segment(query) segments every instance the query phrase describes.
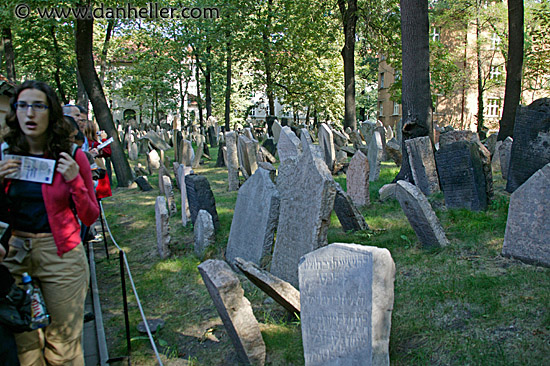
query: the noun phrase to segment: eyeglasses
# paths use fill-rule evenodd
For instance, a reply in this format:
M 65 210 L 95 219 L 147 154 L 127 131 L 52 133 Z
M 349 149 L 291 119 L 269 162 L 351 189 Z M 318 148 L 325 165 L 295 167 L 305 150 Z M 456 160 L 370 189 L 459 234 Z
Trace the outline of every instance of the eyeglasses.
M 34 112 L 40 112 L 44 111 L 49 108 L 46 104 L 42 103 L 35 103 L 29 104 L 26 102 L 21 101 L 14 103 L 14 105 L 15 109 L 21 111 L 27 111 L 30 106 Z

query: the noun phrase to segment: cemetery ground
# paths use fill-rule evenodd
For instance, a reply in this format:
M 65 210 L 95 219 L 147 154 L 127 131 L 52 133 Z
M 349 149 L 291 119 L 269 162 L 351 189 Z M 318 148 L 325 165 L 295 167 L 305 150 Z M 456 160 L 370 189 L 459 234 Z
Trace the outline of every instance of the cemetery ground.
M 395 177 L 399 169 L 392 163 L 384 162 L 379 181 L 370 183 L 370 205 L 360 209 L 371 229 L 352 233 L 343 232 L 336 215 L 332 213 L 327 243 L 346 242 L 388 248 L 396 264 L 395 296 L 390 339 L 390 359 L 392 365 L 544 365 L 550 358 L 550 269 L 526 264 L 501 256 L 510 195 L 504 191 L 505 183 L 499 171 L 494 176 L 495 198 L 486 211 L 474 212 L 463 209 L 445 209 L 442 192 L 428 197 L 451 243 L 448 247 L 430 250 L 422 249 L 397 200 L 379 202 L 378 189 Z M 160 261 L 156 246 L 155 213 L 155 198 L 159 195 L 157 174 L 148 177 L 154 190 L 145 193 L 136 188 L 114 190 L 114 196 L 103 200 L 106 216 L 118 244 L 125 250 L 140 299 L 148 318 L 162 318 L 166 325 L 154 335 L 165 365 L 237 365 L 236 354 L 196 266 L 206 259 L 223 259 L 238 192 L 227 192 L 227 169 L 214 167 L 218 148 L 210 148 L 211 159 L 194 171 L 207 177 L 215 196 L 220 225 L 214 245 L 208 248 L 204 258 L 196 258 L 193 248 L 193 230 L 190 222 L 185 229 L 181 223 L 181 203 L 178 199 L 178 213 L 170 218 L 170 228 L 172 257 Z M 239 273 L 243 288 L 261 328 L 267 351 L 266 365 L 304 365 L 304 360 L 299 319 L 292 316 Z M 111 259 L 107 259 L 99 246 L 96 251 L 97 273 L 110 358 L 127 354 L 118 259 L 113 246 L 110 242 Z M 132 360 L 132 365 L 157 365 L 149 341 L 135 329 L 141 319 L 135 298 L 128 283 Z M 334 178 L 346 190 L 345 174 Z M 173 158 L 173 151 L 168 151 L 166 156 Z

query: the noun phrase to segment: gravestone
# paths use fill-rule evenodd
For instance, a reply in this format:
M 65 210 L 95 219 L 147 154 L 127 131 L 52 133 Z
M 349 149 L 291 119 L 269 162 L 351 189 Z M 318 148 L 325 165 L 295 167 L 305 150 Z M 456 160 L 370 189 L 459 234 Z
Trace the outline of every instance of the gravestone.
M 275 158 L 265 147 L 261 146 L 260 145 L 258 156 L 262 156 L 262 160 L 258 159 L 258 165 L 261 161 L 270 163 L 274 165 L 277 161 Z
M 157 196 L 155 204 L 156 230 L 157 234 L 157 248 L 159 255 L 161 259 L 165 259 L 171 254 L 169 246 L 170 241 L 169 216 L 168 210 L 166 204 L 166 199 L 162 196 Z
M 182 161 L 181 152 L 181 148 L 183 139 L 183 135 L 181 131 L 180 130 L 176 130 L 173 136 L 174 144 L 174 158 L 176 162 L 176 163 L 180 164 Z
M 159 189 L 161 195 L 165 195 L 165 189 L 163 177 L 164 176 L 168 174 L 164 165 L 161 164 L 158 171 Z
M 240 168 L 242 173 L 247 179 L 256 171 L 257 167 L 257 154 L 256 145 L 253 140 L 244 135 L 241 135 L 238 137 L 237 148 Z
M 395 188 L 395 195 L 408 220 L 416 234 L 423 247 L 433 248 L 446 246 L 449 244 L 444 231 L 434 211 L 423 193 L 415 186 L 408 182 L 400 180 Z
M 222 145 L 221 142 L 218 149 L 218 152 L 215 166 L 218 167 L 226 167 L 225 160 L 223 154 L 225 146 L 225 144 Z
M 495 145 L 494 152 L 491 156 L 491 164 L 493 176 L 494 176 L 495 172 L 499 170 L 501 170 L 500 161 L 499 151 L 501 144 L 502 146 L 502 141 L 497 141 Z
M 138 146 L 136 142 L 132 142 L 131 144 L 130 142 L 129 153 L 129 159 L 133 161 L 139 160 L 138 159 L 139 155 Z
M 170 176 L 166 175 L 162 175 L 164 190 L 164 194 L 166 198 L 168 206 L 168 208 L 170 216 L 176 215 L 177 211 L 177 206 L 174 197 L 174 193 Z
M 235 131 L 230 131 L 225 133 L 225 137 L 227 150 L 227 159 L 228 177 L 228 181 L 229 191 L 235 191 L 239 189 L 239 166 L 237 152 L 237 136 Z
M 372 137 L 376 128 L 376 123 L 369 121 L 365 121 L 359 124 L 359 130 L 363 138 L 363 139 L 366 143 L 368 145 L 372 139 Z
M 215 243 L 215 232 L 212 217 L 207 211 L 201 209 L 198 213 L 194 226 L 194 251 L 196 255 L 200 258 L 202 258 L 207 247 Z
M 181 201 L 182 221 L 182 225 L 185 227 L 191 218 L 190 213 L 187 195 L 187 191 L 186 187 L 185 178 L 187 175 L 191 174 L 192 171 L 190 167 L 187 167 L 182 164 L 178 170 L 180 185 Z
M 273 123 L 272 128 L 273 136 L 273 140 L 275 144 L 278 144 L 282 128 L 281 124 L 276 120 Z
M 334 204 L 335 192 L 334 181 L 323 160 L 313 155 L 309 144 L 304 140 L 302 144 L 304 151 L 300 158 L 289 158 L 281 163 L 277 180 L 277 187 L 281 196 L 279 220 L 270 273 L 296 286 L 298 282 L 298 263 L 301 256 L 327 244 L 327 233 L 330 222 L 330 217 Z
M 200 273 L 232 343 L 235 349 L 240 362 L 246 365 L 256 365 L 261 366 L 265 364 L 266 351 L 265 346 L 257 320 L 254 316 L 250 302 L 244 296 L 244 292 L 238 278 L 226 262 L 218 260 L 212 260 L 210 259 L 200 264 L 198 267 Z
M 191 219 L 194 226 L 198 212 L 202 209 L 207 211 L 211 214 L 215 229 L 219 231 L 219 220 L 216 208 L 215 199 L 209 184 L 208 180 L 205 176 L 190 174 L 185 177 L 185 181 Z
M 339 131 L 331 128 L 331 129 L 333 136 L 334 145 L 335 149 L 340 149 L 345 146 L 346 146 L 348 141 L 348 137 L 346 134 Z
M 270 258 L 279 215 L 280 195 L 270 177 L 270 172 L 260 167 L 239 189 L 227 245 L 226 259 L 231 263 L 237 256 L 259 265 L 266 265 L 261 260 Z
M 402 162 L 402 152 L 401 147 L 398 142 L 394 137 L 387 142 L 385 147 L 386 155 L 393 160 L 395 164 L 399 167 L 401 166 Z
M 486 209 L 488 205 L 488 199 L 486 189 L 486 182 L 482 163 L 478 147 L 475 143 L 468 141 L 460 141 L 442 146 L 436 153 L 437 168 L 439 173 L 441 185 L 445 198 L 445 205 L 449 208 L 464 208 L 477 211 Z
M 498 151 L 501 169 L 503 179 L 507 180 L 509 168 L 513 140 L 509 135 L 502 143 Z
M 489 151 L 492 157 L 493 156 L 494 156 L 496 148 L 497 139 L 498 135 L 497 133 L 494 133 L 487 137 L 487 138 L 483 143 L 483 144 Z
M 531 177 L 512 193 L 510 200 L 509 208 L 502 252 L 505 257 L 513 257 L 529 263 L 550 267 L 550 163 L 534 173 Z
M 394 294 L 395 265 L 388 250 L 354 244 L 335 243 L 307 254 L 301 259 L 299 267 L 302 335 L 306 365 L 389 365 L 389 341 Z
M 194 155 L 191 166 L 194 169 L 198 168 L 200 164 L 200 161 L 204 152 L 205 147 L 204 136 L 200 135 L 199 135 L 197 140 L 197 150 L 195 154 Z
M 280 132 L 279 139 L 277 144 L 277 148 L 279 159 L 281 163 L 287 159 L 292 157 L 296 157 L 301 154 L 302 146 L 301 142 L 288 126 L 283 126 Z
M 390 199 L 395 199 L 396 197 L 395 191 L 396 189 L 396 185 L 395 183 L 391 183 L 383 186 L 379 189 L 379 199 L 382 203 Z
M 159 134 L 153 131 L 148 131 L 147 134 L 141 137 L 140 140 L 147 139 L 154 147 L 156 149 L 165 151 L 170 149 L 171 148 L 169 144 L 165 141 L 163 139 Z
M 319 128 L 318 135 L 319 143 L 323 154 L 323 158 L 330 172 L 334 171 L 333 170 L 335 159 L 335 149 L 333 137 L 333 134 L 329 126 L 324 123 L 322 123 Z
M 214 127 L 213 126 L 209 126 L 211 127 L 208 127 L 208 136 L 211 147 L 216 147 L 217 145 L 217 135 Z
M 310 134 L 307 128 L 301 128 L 299 132 L 300 134 L 300 140 L 303 134 L 304 135 L 309 144 L 313 144 L 313 139 Z
M 477 133 L 469 130 L 450 130 L 440 134 L 439 141 L 439 146 L 441 147 L 460 141 L 469 141 L 473 142 L 480 141 Z
M 234 259 L 233 264 L 240 270 L 241 270 L 250 281 L 287 310 L 291 314 L 300 314 L 300 295 L 299 291 L 287 282 L 280 279 L 268 272 L 259 268 L 256 264 L 255 264 L 238 257 Z
M 415 184 L 426 196 L 436 192 L 440 191 L 436 165 L 433 152 L 431 140 L 429 136 L 423 136 L 421 137 L 413 138 L 405 141 L 410 166 Z
M 191 166 L 193 162 L 195 155 L 192 145 L 191 141 L 184 139 L 181 144 L 181 149 L 179 155 L 181 160 L 177 161 L 186 166 Z
M 362 214 L 356 207 L 351 198 L 341 187 L 337 182 L 335 182 L 336 194 L 334 204 L 334 210 L 342 226 L 342 230 L 346 232 L 364 230 L 369 229 Z
M 145 192 L 150 191 L 153 189 L 152 187 L 145 176 L 139 176 L 134 180 L 135 182 L 141 190 Z
M 149 143 L 148 140 L 140 140 L 138 144 L 138 155 L 141 154 L 146 154 L 150 151 L 149 147 Z
M 378 131 L 374 131 L 371 139 L 369 144 L 368 153 L 368 158 L 370 170 L 369 175 L 369 181 L 374 181 L 378 180 L 380 172 L 381 167 L 381 163 L 383 156 L 383 150 L 382 139 Z
M 262 144 L 262 146 L 268 150 L 271 155 L 275 155 L 277 150 L 276 146 L 274 142 L 273 138 L 267 138 Z
M 513 138 L 506 189 L 509 193 L 513 192 L 533 174 L 550 162 L 550 98 L 542 98 L 535 101 L 526 107 L 519 107 L 516 113 Z
M 153 150 L 147 154 L 147 162 L 149 174 L 154 174 L 152 173 L 160 168 L 161 160 L 159 155 L 157 151 Z

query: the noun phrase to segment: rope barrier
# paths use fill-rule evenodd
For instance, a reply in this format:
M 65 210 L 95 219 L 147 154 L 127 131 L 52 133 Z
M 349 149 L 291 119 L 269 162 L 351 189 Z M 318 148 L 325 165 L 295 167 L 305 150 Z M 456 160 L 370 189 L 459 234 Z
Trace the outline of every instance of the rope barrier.
M 155 343 L 152 335 L 140 301 L 131 273 L 128 261 L 125 253 L 117 243 L 114 238 L 112 234 L 104 212 L 103 206 L 100 200 L 99 202 L 100 208 L 104 219 L 106 228 L 113 243 L 120 252 L 123 253 L 124 263 L 127 271 L 128 277 L 134 293 L 139 310 L 145 326 L 146 331 L 154 352 L 160 366 L 164 366 L 161 360 Z

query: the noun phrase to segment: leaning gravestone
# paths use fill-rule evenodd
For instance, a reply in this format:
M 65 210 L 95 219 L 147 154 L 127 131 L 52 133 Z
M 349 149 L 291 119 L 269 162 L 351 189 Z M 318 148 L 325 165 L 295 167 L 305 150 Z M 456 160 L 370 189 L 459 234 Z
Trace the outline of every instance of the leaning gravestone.
M 424 136 L 420 137 L 414 138 L 405 141 L 410 166 L 415 184 L 426 196 L 436 192 L 440 191 L 437 170 L 431 141 L 429 136 Z
M 443 229 L 431 206 L 422 192 L 415 186 L 408 182 L 400 180 L 395 188 L 396 199 L 398 200 L 407 218 L 423 247 L 440 247 L 447 246 L 449 243 L 446 237 Z
M 445 198 L 445 205 L 450 208 L 464 208 L 477 211 L 486 209 L 488 205 L 488 198 L 486 190 L 486 181 L 482 163 L 478 147 L 475 143 L 467 141 L 458 141 L 441 147 L 436 153 L 437 166 L 442 188 Z
M 324 160 L 328 168 L 332 173 L 335 160 L 335 148 L 333 136 L 333 133 L 330 128 L 324 123 L 322 123 L 319 128 L 318 135 L 319 142 L 323 155 Z
M 389 342 L 394 293 L 395 265 L 388 250 L 354 244 L 335 243 L 307 254 L 301 259 L 299 267 L 302 335 L 306 365 L 389 365 Z
M 527 107 L 519 107 L 517 111 L 514 126 L 514 138 L 512 146 L 506 189 L 509 192 L 513 192 L 533 174 L 550 162 L 550 98 L 543 98 L 535 101 Z
M 300 158 L 289 158 L 281 163 L 277 180 L 277 187 L 281 196 L 279 220 L 276 239 L 271 267 L 271 273 L 295 286 L 298 284 L 298 263 L 301 256 L 327 244 L 327 233 L 330 222 L 330 216 L 333 208 L 335 195 L 334 181 L 323 160 L 313 155 L 309 143 L 304 139 L 302 144 L 304 151 Z
M 162 177 L 163 181 L 162 184 L 164 187 L 164 194 L 167 200 L 168 207 L 170 215 L 171 216 L 175 215 L 177 212 L 177 208 L 174 196 L 174 193 L 170 176 L 164 175 Z
M 250 302 L 244 296 L 244 292 L 238 278 L 226 262 L 218 260 L 207 260 L 198 266 L 199 271 L 233 345 L 235 347 L 239 361 L 246 365 L 264 365 L 266 354 L 265 344 L 257 321 L 254 316 Z
M 502 143 L 498 151 L 501 169 L 503 179 L 507 180 L 510 160 L 512 146 L 513 140 L 509 135 Z
M 368 152 L 369 167 L 370 167 L 369 179 L 371 182 L 378 180 L 380 173 L 381 166 L 381 162 L 383 158 L 383 150 L 382 137 L 378 131 L 374 131 L 369 145 Z
M 270 172 L 260 167 L 239 189 L 227 245 L 226 259 L 231 263 L 236 257 L 240 257 L 257 265 L 262 265 L 262 259 L 270 257 L 279 216 L 280 195 L 270 177 Z
M 220 225 L 215 202 L 214 196 L 207 178 L 200 175 L 190 174 L 185 177 L 185 181 L 190 212 L 193 225 L 195 224 L 196 218 L 199 210 L 203 209 L 207 211 L 211 214 L 215 229 L 219 230 Z
M 550 163 L 539 170 L 518 188 L 511 195 L 502 252 L 504 256 L 517 258 L 525 262 L 550 267 L 550 167 Z
M 152 187 L 145 176 L 140 176 L 135 179 L 135 181 L 136 183 L 141 190 L 145 192 L 147 191 L 151 191 L 153 189 Z
M 194 227 L 194 250 L 195 254 L 199 257 L 203 257 L 206 248 L 215 242 L 215 232 L 212 217 L 207 211 L 201 209 L 197 215 Z
M 300 141 L 294 133 L 288 126 L 283 126 L 279 136 L 279 140 L 277 144 L 277 148 L 279 159 L 281 163 L 287 159 L 292 157 L 296 157 L 300 155 L 302 149 L 302 145 Z
M 159 134 L 153 131 L 148 131 L 147 134 L 140 138 L 140 140 L 145 139 L 149 140 L 150 143 L 157 149 L 164 151 L 168 150 L 171 148 L 169 144 L 165 141 L 163 139 Z
M 164 196 L 160 196 L 156 198 L 155 207 L 156 224 L 157 238 L 157 248 L 159 255 L 161 259 L 165 259 L 171 254 L 169 248 L 170 238 L 169 219 L 169 215 L 166 204 L 166 200 Z
M 362 206 L 370 204 L 369 183 L 369 175 L 370 171 L 368 158 L 359 149 L 351 159 L 347 170 L 346 177 L 347 191 L 354 203 L 358 206 Z
M 362 214 L 356 207 L 351 198 L 341 187 L 337 182 L 335 182 L 336 194 L 334 204 L 334 210 L 342 226 L 342 230 L 346 232 L 364 230 L 368 229 L 368 226 Z
M 402 162 L 402 152 L 401 147 L 398 142 L 395 138 L 391 138 L 386 144 L 385 149 L 387 155 L 394 161 L 397 166 L 401 166 Z
M 237 136 L 235 131 L 230 131 L 225 133 L 225 137 L 227 150 L 227 157 L 228 179 L 229 191 L 235 191 L 239 189 L 239 166 L 237 152 Z
M 241 270 L 250 281 L 287 310 L 291 314 L 300 314 L 300 292 L 290 284 L 274 276 L 270 273 L 261 269 L 256 265 L 241 258 L 238 257 L 234 259 L 233 264 L 240 270 Z
M 379 201 L 384 202 L 391 199 L 395 199 L 396 195 L 395 194 L 396 185 L 395 183 L 391 183 L 383 186 L 379 189 Z

